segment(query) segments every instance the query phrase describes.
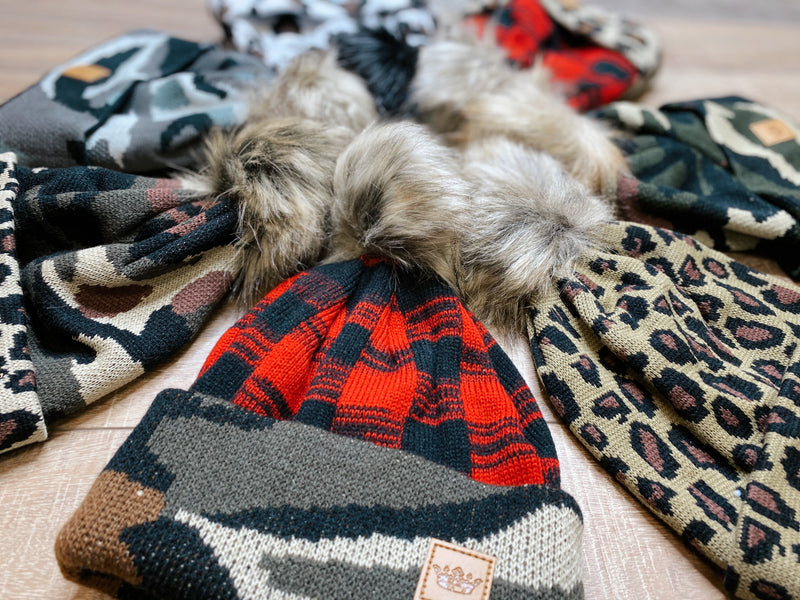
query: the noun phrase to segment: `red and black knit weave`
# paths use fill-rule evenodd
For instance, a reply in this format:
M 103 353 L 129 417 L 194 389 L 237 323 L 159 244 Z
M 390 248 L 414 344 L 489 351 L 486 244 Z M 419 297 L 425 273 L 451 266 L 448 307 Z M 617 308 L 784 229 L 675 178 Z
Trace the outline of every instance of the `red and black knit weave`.
M 503 48 L 509 60 L 523 68 L 530 68 L 536 59 L 540 59 L 564 93 L 573 108 L 584 111 L 602 106 L 620 98 L 633 84 L 639 76 L 637 69 L 626 56 L 620 52 L 600 46 L 587 37 L 568 30 L 556 24 L 538 0 L 512 0 L 493 13 L 487 12 L 472 16 L 469 20 L 481 33 L 491 20 L 497 43 Z
M 224 398 L 253 411 L 276 419 L 294 419 L 348 436 L 369 440 L 380 445 L 407 450 L 465 473 L 479 481 L 498 485 L 559 484 L 559 470 L 554 445 L 537 403 L 518 371 L 488 332 L 441 281 L 407 273 L 382 260 L 362 259 L 310 269 L 279 285 L 222 337 L 208 358 L 192 390 Z

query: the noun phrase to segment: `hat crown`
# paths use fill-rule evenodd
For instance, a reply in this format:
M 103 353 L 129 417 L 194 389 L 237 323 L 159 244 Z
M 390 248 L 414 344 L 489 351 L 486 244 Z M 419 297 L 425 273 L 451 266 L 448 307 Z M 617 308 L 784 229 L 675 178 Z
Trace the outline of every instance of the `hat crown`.
M 491 336 L 441 280 L 401 269 L 388 260 L 364 258 L 312 268 L 281 284 L 225 334 L 211 354 L 192 390 L 231 400 L 248 409 L 273 418 L 297 420 L 343 435 L 372 441 L 383 446 L 404 449 L 492 484 L 558 483 L 558 463 L 553 443 L 535 400 L 518 371 Z

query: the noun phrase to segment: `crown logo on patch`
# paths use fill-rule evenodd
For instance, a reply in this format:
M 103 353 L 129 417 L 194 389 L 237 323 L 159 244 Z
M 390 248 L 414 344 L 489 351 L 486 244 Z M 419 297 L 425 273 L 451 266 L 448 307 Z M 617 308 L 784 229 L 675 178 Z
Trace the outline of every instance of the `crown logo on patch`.
M 451 571 L 447 564 L 443 568 L 433 563 L 432 567 L 436 574 L 436 581 L 438 586 L 454 593 L 466 595 L 471 595 L 474 590 L 484 581 L 478 578 L 474 579 L 472 573 L 468 573 L 465 577 L 462 567 L 457 567 Z

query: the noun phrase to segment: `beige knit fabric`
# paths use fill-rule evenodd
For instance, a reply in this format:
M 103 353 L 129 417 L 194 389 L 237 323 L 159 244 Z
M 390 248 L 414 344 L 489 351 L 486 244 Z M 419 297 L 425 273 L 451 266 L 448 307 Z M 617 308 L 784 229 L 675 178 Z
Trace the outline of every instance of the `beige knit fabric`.
M 586 257 L 571 279 L 562 281 L 550 294 L 535 301 L 529 316 L 529 331 L 534 358 L 551 401 L 572 431 L 612 476 L 692 546 L 725 570 L 725 587 L 740 598 L 788 598 L 800 595 L 800 366 L 797 362 L 800 327 L 800 289 L 745 267 L 683 235 L 619 221 L 606 226 L 603 233 L 609 251 Z

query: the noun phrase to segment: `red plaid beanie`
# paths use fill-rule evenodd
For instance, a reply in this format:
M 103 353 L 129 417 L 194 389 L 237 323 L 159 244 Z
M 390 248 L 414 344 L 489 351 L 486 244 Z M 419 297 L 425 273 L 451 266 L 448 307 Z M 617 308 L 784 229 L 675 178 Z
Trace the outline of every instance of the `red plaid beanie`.
M 422 280 L 384 260 L 357 259 L 310 269 L 279 285 L 222 337 L 210 355 L 191 391 L 226 399 L 253 412 L 276 419 L 292 419 L 347 436 L 368 440 L 383 446 L 402 449 L 462 472 L 478 481 L 498 485 L 559 484 L 559 470 L 554 445 L 537 403 L 518 371 L 486 329 L 467 311 L 449 288 L 437 278 Z
M 579 110 L 589 110 L 623 97 L 637 97 L 657 70 L 660 62 L 660 45 L 655 35 L 646 28 L 596 7 L 551 0 L 510 0 L 499 5 L 488 3 L 479 11 L 469 16 L 468 20 L 481 33 L 488 24 L 492 27 L 497 44 L 503 48 L 509 60 L 522 68 L 530 68 L 537 59 L 547 68 L 563 91 L 570 105 Z
M 529 389 L 498 345 L 441 281 L 405 271 L 387 260 L 359 258 L 308 269 L 277 287 L 222 337 L 190 391 L 164 390 L 94 484 L 81 506 L 61 531 L 54 549 L 64 576 L 116 596 L 178 599 L 281 598 L 344 600 L 398 600 L 475 597 L 499 600 L 574 599 L 583 597 L 581 566 L 582 517 L 575 500 L 558 488 L 558 464 L 550 435 Z

